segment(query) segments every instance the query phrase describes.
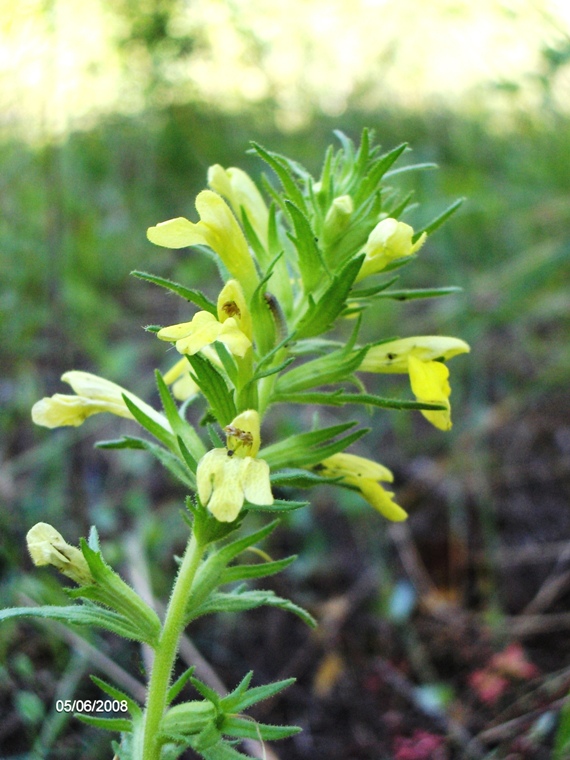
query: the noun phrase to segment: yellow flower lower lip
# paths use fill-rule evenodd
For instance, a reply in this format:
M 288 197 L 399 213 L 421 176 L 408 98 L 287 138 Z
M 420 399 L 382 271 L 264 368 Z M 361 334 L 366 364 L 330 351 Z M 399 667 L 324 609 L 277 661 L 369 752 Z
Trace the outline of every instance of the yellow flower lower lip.
M 429 403 L 438 403 L 446 406 L 446 410 L 421 410 L 424 417 L 436 427 L 442 430 L 448 430 L 452 427 L 450 412 L 450 404 L 449 400 L 451 389 L 448 381 L 449 375 L 449 370 L 443 363 L 435 361 L 422 361 L 410 355 L 408 359 L 410 380 L 412 389 L 417 399 Z
M 233 522 L 238 516 L 246 499 L 253 504 L 270 506 L 273 502 L 269 477 L 269 467 L 265 461 L 247 456 L 243 457 L 231 456 L 228 449 L 212 449 L 200 460 L 197 470 L 197 480 L 198 494 L 201 501 L 219 522 Z
M 175 342 L 177 350 L 182 354 L 194 355 L 207 346 L 217 341 L 224 343 L 230 352 L 237 356 L 243 357 L 252 345 L 251 341 L 239 328 L 235 319 L 231 317 L 222 322 L 218 321 L 213 315 L 205 311 L 201 311 L 196 313 L 191 321 L 163 328 L 156 334 L 160 339 Z

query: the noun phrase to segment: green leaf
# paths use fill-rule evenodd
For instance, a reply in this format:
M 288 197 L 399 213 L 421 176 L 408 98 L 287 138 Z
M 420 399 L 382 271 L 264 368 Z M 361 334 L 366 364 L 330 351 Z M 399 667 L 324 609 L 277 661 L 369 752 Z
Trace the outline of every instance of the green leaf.
M 361 404 L 385 408 L 404 410 L 443 410 L 447 408 L 441 404 L 399 399 L 385 398 L 365 393 L 347 393 L 342 390 L 332 392 L 321 391 L 323 392 L 280 394 L 272 398 L 272 403 L 285 403 L 318 404 L 333 406 L 342 406 L 349 403 Z M 259 455 L 266 458 L 264 453 Z
M 440 214 L 424 227 L 416 231 L 412 239 L 414 243 L 420 236 L 424 231 L 429 235 L 442 225 L 464 202 L 466 198 L 459 198 Z
M 365 255 L 361 254 L 347 263 L 334 277 L 332 282 L 316 303 L 309 296 L 309 307 L 297 325 L 296 331 L 299 338 L 313 337 L 325 332 L 332 327 L 334 321 L 341 313 L 345 307 L 347 298 L 355 279 L 359 272 Z
M 281 512 L 289 512 L 309 506 L 309 502 L 305 501 L 296 501 L 279 499 L 275 499 L 272 505 L 256 505 L 246 501 L 245 507 L 248 512 L 266 512 L 270 513 Z
M 229 583 L 254 578 L 268 577 L 282 571 L 290 565 L 297 558 L 296 554 L 283 559 L 253 564 L 243 564 L 226 567 L 223 571 L 220 577 L 219 585 L 223 585 Z
M 71 606 L 56 606 L 11 608 L 0 611 L 0 621 L 8 619 L 26 617 L 35 617 L 43 619 L 50 619 L 73 625 L 96 627 L 101 627 L 129 640 L 144 641 L 138 628 L 134 627 L 131 622 L 123 616 L 91 604 L 83 604 Z
M 157 422 L 150 417 L 131 400 L 125 393 L 121 395 L 127 407 L 137 422 L 155 437 L 170 449 L 175 449 L 175 440 L 173 435 L 166 430 Z
M 222 341 L 215 341 L 213 345 L 225 371 L 231 383 L 235 386 L 237 385 L 239 371 L 235 361 L 232 355 Z
M 189 680 L 202 697 L 213 704 L 217 710 L 219 707 L 221 697 L 214 689 L 203 682 L 199 679 L 193 676 L 191 676 Z
M 92 716 L 80 713 L 74 713 L 74 717 L 86 724 L 105 730 L 115 732 L 124 732 L 128 733 L 132 731 L 132 724 L 130 720 L 122 718 L 105 718 Z
M 201 440 L 192 426 L 185 420 L 181 417 L 177 406 L 160 372 L 156 369 L 155 374 L 157 386 L 165 414 L 172 429 L 175 436 L 182 440 L 187 449 L 192 455 L 193 459 L 197 461 L 207 452 Z
M 356 208 L 363 203 L 368 198 L 375 193 L 382 178 L 388 170 L 398 159 L 407 148 L 407 143 L 403 143 L 377 159 L 367 173 L 362 179 L 354 194 L 354 204 Z
M 124 436 L 119 439 L 100 441 L 95 443 L 95 448 L 106 449 L 137 449 L 142 450 L 146 449 L 144 440 L 136 437 L 128 436 Z
M 169 704 L 177 697 L 184 687 L 188 681 L 193 675 L 197 666 L 191 666 L 182 673 L 170 687 L 167 694 L 167 703 Z
M 169 451 L 158 445 L 150 441 L 140 439 L 142 446 L 136 448 L 142 448 L 154 455 L 159 461 L 175 478 L 179 480 L 188 488 L 195 491 L 196 483 L 194 473 L 181 462 L 179 458 Z
M 187 358 L 192 368 L 196 381 L 207 400 L 215 417 L 222 428 L 230 424 L 236 415 L 236 408 L 232 393 L 221 373 L 209 362 L 198 354 L 188 355 Z
M 462 292 L 463 288 L 455 286 L 447 286 L 449 287 L 418 289 L 394 290 L 393 291 L 385 290 L 377 294 L 376 298 L 387 298 L 401 301 L 428 298 L 439 297 Z
M 281 598 L 271 591 L 265 590 L 238 591 L 238 590 L 230 593 L 218 592 L 211 594 L 203 604 L 193 610 L 190 620 L 209 614 L 224 612 L 239 612 L 254 609 L 265 605 L 279 608 L 291 612 L 296 615 L 311 627 L 315 628 L 317 624 L 314 618 L 305 610 L 287 599 Z
M 295 683 L 296 678 L 290 678 L 252 688 L 246 691 L 240 689 L 241 683 L 236 689 L 221 700 L 221 707 L 225 713 L 241 713 L 253 705 L 266 700 L 276 695 L 281 691 Z
M 318 463 L 329 456 L 345 449 L 368 432 L 366 428 L 358 430 L 336 441 L 331 440 L 358 423 L 349 422 L 320 430 L 293 435 L 284 440 L 263 449 L 259 453 L 259 457 L 267 461 L 272 470 L 284 467 L 303 467 Z
M 305 293 L 309 294 L 321 289 L 324 273 L 330 281 L 330 274 L 322 256 L 313 230 L 308 220 L 301 210 L 291 201 L 286 201 L 286 205 L 293 223 L 296 235 L 288 234 L 294 244 L 297 252 L 299 267 Z
M 343 347 L 324 356 L 304 363 L 281 376 L 276 383 L 274 393 L 278 397 L 284 393 L 288 395 L 317 386 L 327 385 L 344 381 L 359 367 L 368 351 L 368 347 L 349 352 Z
M 194 749 L 200 753 L 205 760 L 251 760 L 250 755 L 245 755 L 234 749 L 232 745 L 224 741 L 220 741 L 216 746 L 205 748 L 199 748 L 195 746 L 194 742 L 191 743 Z
M 90 678 L 102 691 L 115 700 L 126 701 L 129 712 L 134 716 L 139 716 L 143 714 L 138 704 L 129 696 L 124 692 L 94 675 L 91 675 Z
M 222 574 L 229 563 L 245 550 L 267 537 L 276 527 L 279 523 L 278 518 L 257 531 L 233 541 L 212 552 L 202 563 L 198 569 L 187 604 L 187 614 L 191 615 L 194 608 L 202 604 L 213 590 L 219 585 Z
M 385 178 L 391 177 L 408 172 L 429 170 L 438 168 L 438 164 L 431 162 L 425 162 L 421 163 L 415 164 L 410 164 L 393 170 L 384 174 Z
M 217 317 L 217 306 L 207 298 L 200 292 L 186 287 L 173 281 L 148 273 L 137 270 L 133 270 L 131 275 L 167 289 L 177 294 L 186 300 L 195 304 L 201 309 L 209 312 Z
M 295 180 L 294 176 L 291 170 L 291 163 L 287 159 L 272 152 L 266 150 L 256 143 L 252 142 L 252 147 L 265 162 L 271 167 L 278 177 L 288 198 L 304 213 L 307 213 L 306 203 L 303 195 Z
M 237 738 L 260 739 L 264 741 L 272 741 L 286 738 L 299 733 L 302 729 L 298 727 L 290 726 L 280 726 L 261 723 L 254 720 L 238 716 L 225 716 L 220 728 L 222 734 Z
M 570 755 L 570 701 L 567 700 L 563 705 L 559 714 L 559 724 L 554 739 L 554 744 L 552 756 L 552 760 L 566 760 Z
M 276 487 L 284 487 L 307 488 L 321 485 L 324 483 L 330 483 L 330 479 L 322 477 L 315 473 L 298 468 L 290 468 L 271 473 L 270 480 L 272 485 Z
M 158 616 L 142 598 L 107 564 L 100 552 L 93 550 L 83 538 L 79 545 L 95 581 L 92 585 L 82 586 L 68 592 L 73 598 L 81 597 L 92 600 L 111 608 L 128 620 L 140 631 L 139 638 L 152 646 L 156 645 L 161 631 L 161 625 Z

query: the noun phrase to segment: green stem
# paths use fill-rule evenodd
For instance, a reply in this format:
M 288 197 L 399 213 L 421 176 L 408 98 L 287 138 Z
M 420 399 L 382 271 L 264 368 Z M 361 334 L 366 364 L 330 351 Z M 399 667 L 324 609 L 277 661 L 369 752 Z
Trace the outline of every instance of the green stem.
M 142 755 L 142 760 L 159 760 L 161 746 L 158 740 L 159 725 L 165 711 L 167 694 L 181 634 L 183 629 L 187 604 L 193 582 L 205 548 L 198 544 L 195 535 L 192 535 L 180 566 L 166 613 L 161 635 L 156 649 L 154 662 L 148 687 Z

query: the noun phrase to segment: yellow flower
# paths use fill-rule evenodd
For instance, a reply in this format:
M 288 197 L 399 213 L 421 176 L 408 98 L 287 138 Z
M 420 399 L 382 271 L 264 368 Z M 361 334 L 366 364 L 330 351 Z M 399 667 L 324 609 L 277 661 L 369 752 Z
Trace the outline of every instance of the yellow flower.
M 172 392 L 175 398 L 180 401 L 184 401 L 194 396 L 199 393 L 200 389 L 196 382 L 192 378 L 190 372 L 190 366 L 186 358 L 184 357 L 178 361 L 164 374 L 163 379 L 166 384 L 172 386 Z
M 223 323 L 218 321 L 210 312 L 201 311 L 196 313 L 190 322 L 182 323 L 163 328 L 157 333 L 157 337 L 163 340 L 175 342 L 177 350 L 183 354 L 193 355 L 208 345 L 216 341 L 224 343 L 230 352 L 237 356 L 243 357 L 252 344 L 245 334 L 239 329 L 235 318 L 228 318 Z
M 198 223 L 193 223 L 182 217 L 169 220 L 148 229 L 147 236 L 150 241 L 158 245 L 170 248 L 179 248 L 195 245 L 207 245 L 218 255 L 228 270 L 241 284 L 248 296 L 252 295 L 258 282 L 258 276 L 244 234 L 230 209 L 221 196 L 209 190 L 205 190 L 198 194 L 195 204 L 201 219 Z
M 443 363 L 436 361 L 422 361 L 411 355 L 408 358 L 410 380 L 412 389 L 418 401 L 442 404 L 446 406 L 446 410 L 421 410 L 423 416 L 436 427 L 442 430 L 449 430 L 452 426 L 450 414 L 450 404 L 449 400 L 451 389 L 448 381 L 449 375 L 449 370 Z
M 51 565 L 57 568 L 60 572 L 73 580 L 80 585 L 86 585 L 92 583 L 93 579 L 87 563 L 81 551 L 76 547 L 67 544 L 59 532 L 50 525 L 45 523 L 38 523 L 30 529 L 26 537 L 28 549 L 33 562 L 37 566 Z
M 451 428 L 449 370 L 439 359 L 447 360 L 459 354 L 469 352 L 470 348 L 467 343 L 457 338 L 440 336 L 418 336 L 387 342 L 369 349 L 358 371 L 382 373 L 408 373 L 412 389 L 418 401 L 442 404 L 446 406 L 445 410 L 435 411 L 421 410 L 423 415 L 435 426 L 443 431 Z
M 44 397 L 32 407 L 32 419 L 36 424 L 50 428 L 62 426 L 79 426 L 89 417 L 97 413 L 108 412 L 125 418 L 134 419 L 123 399 L 123 394 L 164 429 L 171 433 L 171 428 L 165 417 L 136 396 L 115 383 L 87 372 L 77 371 L 68 371 L 60 378 L 71 386 L 76 395 L 55 394 L 50 397 Z
M 213 449 L 199 461 L 197 471 L 197 486 L 199 498 L 218 521 L 231 522 L 237 518 L 245 500 L 257 505 L 270 505 L 274 502 L 269 478 L 270 471 L 266 461 L 255 458 L 260 446 L 260 435 L 259 414 L 254 410 L 247 410 L 236 417 L 225 429 L 227 440 L 226 448 Z
M 241 286 L 236 280 L 229 280 L 220 293 L 217 306 L 218 320 L 210 312 L 198 311 L 190 322 L 181 323 L 163 328 L 156 334 L 159 339 L 176 343 L 176 348 L 180 353 L 193 355 L 216 341 L 224 343 L 230 352 L 236 356 L 243 357 L 252 345 L 251 339 L 252 329 L 251 316 L 245 300 Z
M 360 366 L 358 371 L 381 373 L 408 373 L 408 357 L 413 356 L 423 361 L 431 361 L 437 359 L 449 359 L 456 355 L 469 352 L 470 348 L 467 343 L 457 338 L 440 336 L 417 336 L 387 342 L 370 348 Z
M 414 232 L 411 226 L 392 218 L 386 218 L 378 223 L 370 234 L 363 250 L 366 255 L 356 281 L 358 281 L 369 275 L 379 272 L 394 260 L 411 255 L 418 251 L 425 241 L 427 236 L 425 231 L 414 244 L 412 240 Z
M 190 375 L 191 369 L 187 359 L 184 357 L 179 360 L 164 374 L 163 379 L 166 384 L 172 386 L 172 392 L 175 398 L 180 401 L 184 401 L 196 395 L 200 392 L 200 388 Z M 199 352 L 211 363 L 221 368 L 223 366 L 216 351 L 210 346 L 206 346 Z
M 247 217 L 256 235 L 263 247 L 267 249 L 268 227 L 269 212 L 266 205 L 257 187 L 247 173 L 238 168 L 231 167 L 225 170 L 221 165 L 217 164 L 210 167 L 208 171 L 208 184 L 215 192 L 222 196 L 230 203 L 235 214 L 241 222 L 242 208 L 246 213 Z
M 389 469 L 371 460 L 355 455 L 342 452 L 333 455 L 324 460 L 313 469 L 323 476 L 333 478 L 341 478 L 341 482 L 356 487 L 366 501 L 390 521 L 404 521 L 407 517 L 407 513 L 395 502 L 393 493 L 385 490 L 379 481 L 393 482 L 393 475 Z

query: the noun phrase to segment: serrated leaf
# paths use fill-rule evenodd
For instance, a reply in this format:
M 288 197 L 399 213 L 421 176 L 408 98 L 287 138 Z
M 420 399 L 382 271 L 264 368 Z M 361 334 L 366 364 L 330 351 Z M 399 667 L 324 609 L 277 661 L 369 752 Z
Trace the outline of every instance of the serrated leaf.
M 264 161 L 271 167 L 278 177 L 282 185 L 286 195 L 303 213 L 307 213 L 306 203 L 303 195 L 296 182 L 290 167 L 290 162 L 277 154 L 266 150 L 257 143 L 252 142 L 253 148 Z
M 188 355 L 187 358 L 192 368 L 196 381 L 207 400 L 215 417 L 222 428 L 228 425 L 236 417 L 236 408 L 232 393 L 221 373 L 209 362 L 198 354 Z
M 74 717 L 86 724 L 105 730 L 113 732 L 123 732 L 128 733 L 132 731 L 132 724 L 130 720 L 121 718 L 105 718 L 92 716 L 80 713 L 74 713 Z
M 159 286 L 165 288 L 198 306 L 201 309 L 209 312 L 217 317 L 217 309 L 216 305 L 200 292 L 186 287 L 180 284 L 170 280 L 145 272 L 134 270 L 131 275 Z
M 295 614 L 309 626 L 315 628 L 317 624 L 314 618 L 305 610 L 287 599 L 277 596 L 274 592 L 266 590 L 251 590 L 231 593 L 217 592 L 211 594 L 207 600 L 197 608 L 193 610 L 190 620 L 209 614 L 224 612 L 238 612 L 250 610 L 263 606 L 272 606 Z
M 295 328 L 299 338 L 306 338 L 315 336 L 325 332 L 332 327 L 334 321 L 344 309 L 348 295 L 364 259 L 363 253 L 347 263 L 333 279 L 331 283 L 317 302 L 311 302 L 307 310 Z
M 324 273 L 330 281 L 330 274 L 322 256 L 314 233 L 308 219 L 296 205 L 287 199 L 286 205 L 293 223 L 295 235 L 289 234 L 297 252 L 299 268 L 305 293 L 309 294 L 321 289 Z
M 363 202 L 376 191 L 381 179 L 392 165 L 393 165 L 407 148 L 407 143 L 403 143 L 392 150 L 376 159 L 372 166 L 367 171 L 355 192 L 354 200 L 355 206 L 359 206 Z

